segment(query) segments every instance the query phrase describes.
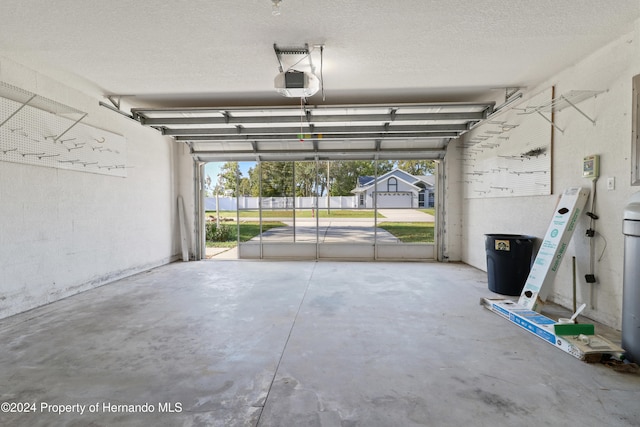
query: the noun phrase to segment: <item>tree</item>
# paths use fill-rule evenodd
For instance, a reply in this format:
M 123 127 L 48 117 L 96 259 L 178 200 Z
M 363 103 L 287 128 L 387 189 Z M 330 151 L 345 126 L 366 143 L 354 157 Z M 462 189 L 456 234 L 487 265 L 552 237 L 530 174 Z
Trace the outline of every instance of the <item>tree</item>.
M 295 172 L 296 196 L 301 197 L 310 197 L 320 195 L 317 190 L 318 188 L 318 180 L 316 176 L 316 163 L 307 161 L 305 162 L 295 162 Z
M 240 178 L 240 187 L 236 193 L 235 173 L 229 175 L 234 177 L 232 181 L 228 179 L 228 171 L 237 170 L 237 162 L 229 162 L 224 165 L 221 174 L 225 188 L 234 190 L 234 194 L 259 196 L 260 170 L 262 171 L 262 196 L 267 197 L 295 196 L 302 197 L 325 196 L 327 187 L 330 187 L 330 196 L 352 196 L 351 192 L 357 185 L 358 177 L 365 176 L 375 176 L 377 163 L 377 176 L 383 175 L 397 167 L 414 175 L 423 175 L 431 173 L 435 170 L 435 163 L 430 160 L 417 160 L 395 161 L 386 160 L 377 162 L 372 160 L 356 161 L 323 161 L 318 163 L 316 172 L 316 163 L 312 161 L 303 161 L 295 162 L 295 187 L 293 178 L 294 162 L 263 162 L 248 170 L 248 178 L 244 177 Z M 327 185 L 327 172 L 329 176 L 329 185 Z
M 256 166 L 248 170 L 249 180 L 249 195 L 255 197 L 260 196 L 260 188 L 259 184 L 260 176 L 260 165 L 256 165 Z
M 356 188 L 359 176 L 376 176 L 376 161 L 337 161 L 331 162 L 329 174 L 330 188 L 330 194 L 333 196 L 348 196 L 352 195 L 351 191 Z M 390 161 L 378 161 L 378 169 L 377 176 L 381 175 L 392 170 L 394 166 L 394 162 Z
M 233 191 L 232 195 L 235 197 L 237 194 L 237 176 L 242 177 L 242 174 L 239 168 L 238 162 L 225 162 L 221 168 L 219 176 L 219 181 L 224 189 Z
M 251 189 L 251 181 L 250 179 L 246 177 L 241 177 L 243 178 L 240 178 L 239 188 L 237 190 L 237 195 L 240 196 L 249 196 L 252 194 Z
M 435 170 L 435 162 L 432 160 L 401 160 L 403 161 L 398 161 L 396 167 L 409 173 L 413 175 L 418 176 L 424 175 L 433 174 Z
M 213 194 L 213 191 L 214 187 L 212 184 L 212 180 L 210 176 L 208 175 L 207 175 L 204 181 L 205 196 L 208 197 Z
M 293 162 L 261 162 L 262 176 L 262 197 L 289 197 L 293 196 Z

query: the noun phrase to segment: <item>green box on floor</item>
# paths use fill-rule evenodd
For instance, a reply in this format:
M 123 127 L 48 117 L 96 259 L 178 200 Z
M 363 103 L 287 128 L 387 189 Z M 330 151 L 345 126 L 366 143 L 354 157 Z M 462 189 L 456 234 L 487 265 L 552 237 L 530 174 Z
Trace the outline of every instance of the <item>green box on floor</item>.
M 572 324 L 555 324 L 554 327 L 555 334 L 558 336 L 566 336 L 589 335 L 595 335 L 595 329 L 593 324 Z

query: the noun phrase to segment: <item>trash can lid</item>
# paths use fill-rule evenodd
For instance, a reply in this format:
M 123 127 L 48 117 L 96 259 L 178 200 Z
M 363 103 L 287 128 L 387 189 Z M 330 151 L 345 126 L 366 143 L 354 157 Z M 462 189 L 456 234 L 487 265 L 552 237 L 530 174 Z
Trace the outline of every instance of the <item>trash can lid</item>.
M 506 234 L 502 233 L 504 234 L 485 234 L 485 237 L 499 239 L 511 239 L 522 240 L 535 239 L 535 237 L 527 235 L 511 234 Z
M 638 193 L 633 194 L 629 200 L 627 205 L 624 210 L 624 220 L 631 220 L 640 221 L 640 192 L 636 192 Z

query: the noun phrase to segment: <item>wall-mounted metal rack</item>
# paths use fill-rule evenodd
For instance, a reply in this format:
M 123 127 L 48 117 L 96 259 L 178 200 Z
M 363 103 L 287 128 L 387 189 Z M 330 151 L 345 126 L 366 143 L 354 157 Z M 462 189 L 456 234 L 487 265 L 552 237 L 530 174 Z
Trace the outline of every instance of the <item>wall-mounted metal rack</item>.
M 25 164 L 124 177 L 126 173 L 126 140 L 120 135 L 81 123 L 88 113 L 0 81 L 0 161 Z
M 71 120 L 71 125 L 58 134 L 53 136 L 53 141 L 56 142 L 87 116 L 87 113 L 22 89 L 2 82 L 0 82 L 0 97 L 14 101 L 19 104 L 19 107 L 0 123 L 0 128 L 21 112 L 24 108 L 28 106 L 42 110 Z
M 605 91 L 577 90 L 573 90 L 559 96 L 549 101 L 539 105 L 528 106 L 521 110 L 521 114 L 537 114 L 543 118 L 563 134 L 564 130 L 557 126 L 552 119 L 544 115 L 543 113 L 559 112 L 566 108 L 571 107 L 577 111 L 594 125 L 596 124 L 596 120 L 592 118 L 575 105 L 586 100 L 595 97 Z
M 463 175 L 466 182 L 464 198 L 511 197 L 546 195 L 550 194 L 551 184 L 551 157 L 549 149 L 551 142 L 552 127 L 537 119 L 531 120 L 529 115 L 522 114 L 525 105 L 534 106 L 542 111 L 552 104 L 552 89 L 549 88 L 525 100 L 520 100 L 514 107 L 505 109 L 500 112 L 499 117 L 493 116 L 474 127 L 466 136 L 464 143 L 460 148 L 461 159 L 467 160 L 462 165 Z M 534 113 L 533 107 L 529 107 L 529 114 Z M 473 181 L 474 178 L 481 178 L 481 181 Z

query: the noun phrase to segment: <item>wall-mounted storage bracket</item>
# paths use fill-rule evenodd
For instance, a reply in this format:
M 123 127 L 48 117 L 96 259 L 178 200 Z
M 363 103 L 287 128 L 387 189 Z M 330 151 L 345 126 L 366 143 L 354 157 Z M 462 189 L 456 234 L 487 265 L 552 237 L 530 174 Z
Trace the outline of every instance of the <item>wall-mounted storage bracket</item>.
M 126 177 L 126 139 L 120 135 L 82 123 L 87 113 L 0 81 L 0 162 L 6 162 L 122 177 Z
M 498 111 L 499 117 L 493 116 L 472 130 L 464 139 L 460 147 L 463 165 L 462 170 L 468 185 L 465 186 L 464 197 L 469 199 L 484 198 L 497 198 L 547 195 L 551 194 L 551 161 L 552 157 L 551 140 L 553 128 L 542 121 L 522 114 L 525 105 L 540 105 L 548 103 L 552 100 L 553 89 L 550 87 L 525 99 L 522 93 L 514 94 L 508 99 L 518 103 Z
M 542 117 L 559 131 L 564 134 L 564 130 L 555 124 L 553 120 L 544 115 L 543 113 L 559 112 L 568 107 L 571 107 L 577 111 L 594 125 L 596 124 L 596 121 L 575 105 L 587 99 L 595 97 L 604 91 L 573 90 L 566 93 L 555 98 L 550 101 L 540 105 L 525 107 L 520 114 L 531 114 L 536 113 Z
M 122 95 L 106 95 L 105 97 L 110 101 L 112 105 L 106 103 L 99 100 L 99 105 L 124 116 L 130 119 L 137 121 L 131 114 L 127 113 L 121 109 L 121 105 Z
M 54 140 L 54 142 L 56 142 L 64 135 L 68 132 L 74 127 L 83 119 L 87 116 L 88 113 L 83 113 L 81 117 L 79 118 L 65 130 L 58 135 Z
M 0 123 L 0 128 L 17 115 L 27 106 L 33 107 L 74 121 L 72 125 L 62 132 L 54 136 L 53 140 L 56 142 L 65 134 L 74 127 L 87 116 L 87 113 L 65 105 L 55 101 L 5 83 L 0 81 L 0 97 L 22 104 L 17 109 Z
M 18 108 L 3 121 L 0 123 L 0 127 L 1 127 L 17 114 L 33 100 L 37 95 L 32 95 L 27 101 L 23 102 L 21 106 Z

